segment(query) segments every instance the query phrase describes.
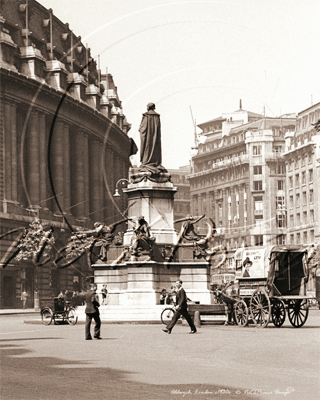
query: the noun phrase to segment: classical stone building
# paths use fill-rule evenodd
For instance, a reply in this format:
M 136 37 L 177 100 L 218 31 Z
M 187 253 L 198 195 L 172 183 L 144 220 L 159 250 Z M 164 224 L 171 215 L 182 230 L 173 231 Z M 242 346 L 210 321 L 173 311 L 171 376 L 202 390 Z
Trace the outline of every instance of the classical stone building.
M 217 233 L 214 238 L 215 244 L 223 244 L 230 250 L 235 249 L 241 246 L 277 244 L 285 244 L 286 228 L 285 187 L 286 176 L 285 163 L 282 153 L 285 145 L 285 134 L 295 131 L 295 118 L 270 118 L 243 110 L 240 102 L 240 109 L 233 113 L 224 114 L 220 117 L 198 125 L 203 130 L 198 148 L 198 154 L 192 158 L 193 172 L 189 175 L 192 215 L 198 215 L 205 214 L 213 219 L 217 227 Z
M 286 165 L 286 186 L 288 218 L 288 243 L 293 244 L 306 244 L 320 241 L 319 221 L 320 215 L 320 190 L 319 186 L 320 178 L 320 132 L 317 132 L 314 125 L 320 120 L 320 103 L 318 103 L 298 113 L 297 117 L 296 130 L 286 135 L 286 147 L 283 155 Z
M 112 74 L 101 74 L 87 48 L 68 26 L 53 15 L 52 10 L 48 10 L 35 1 L 29 2 L 29 8 L 22 0 L 3 0 L 1 4 L 0 27 L 0 94 L 1 98 L 0 117 L 0 201 L 1 235 L 15 228 L 27 227 L 36 217 L 54 228 L 55 243 L 54 252 L 66 244 L 70 235 L 70 228 L 90 229 L 97 220 L 108 225 L 123 218 L 121 214 L 127 206 L 125 195 L 116 203 L 112 197 L 118 180 L 127 176 L 130 164 L 129 157 L 136 149 L 134 142 L 127 136 L 130 126 L 124 115 Z M 61 290 L 80 290 L 85 288 L 86 278 L 92 273 L 83 257 L 75 265 L 59 271 L 51 261 L 44 267 L 35 267 L 31 260 L 24 260 L 18 263 L 14 259 L 5 269 L 1 267 L 1 308 L 21 307 L 21 292 L 24 288 L 30 293 L 28 306 L 33 306 L 34 292 L 41 298 L 56 295 Z M 4 263 L 11 245 L 18 234 L 13 234 L 1 240 L 1 262 Z

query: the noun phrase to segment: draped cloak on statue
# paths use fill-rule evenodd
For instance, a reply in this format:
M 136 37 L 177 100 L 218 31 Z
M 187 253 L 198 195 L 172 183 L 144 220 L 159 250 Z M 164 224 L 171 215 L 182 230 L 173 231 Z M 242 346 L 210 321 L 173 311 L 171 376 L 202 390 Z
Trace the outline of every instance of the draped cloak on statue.
M 161 132 L 160 115 L 153 110 L 149 108 L 148 112 L 144 113 L 139 129 L 141 142 L 140 153 L 140 160 L 142 168 L 148 170 L 153 173 L 157 173 L 164 169 L 161 164 L 162 160 L 161 145 Z

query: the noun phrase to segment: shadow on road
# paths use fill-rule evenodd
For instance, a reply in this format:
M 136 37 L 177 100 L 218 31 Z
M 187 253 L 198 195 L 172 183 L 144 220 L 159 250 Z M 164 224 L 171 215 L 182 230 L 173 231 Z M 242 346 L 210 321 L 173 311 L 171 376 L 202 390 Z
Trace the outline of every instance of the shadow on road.
M 134 400 L 185 399 L 200 398 L 204 400 L 209 399 L 226 399 L 230 400 L 239 399 L 243 400 L 260 398 L 252 394 L 236 393 L 237 389 L 222 387 L 215 385 L 190 384 L 186 385 L 155 385 L 138 382 L 129 378 L 135 374 L 127 371 L 108 368 L 95 368 L 88 362 L 75 362 L 53 357 L 35 357 L 29 356 L 29 350 L 20 348 L 13 348 L 1 349 L 1 388 L 0 397 L 7 400 L 20 400 L 24 399 L 45 400 L 77 399 L 100 398 L 112 400 L 122 400 L 127 399 Z

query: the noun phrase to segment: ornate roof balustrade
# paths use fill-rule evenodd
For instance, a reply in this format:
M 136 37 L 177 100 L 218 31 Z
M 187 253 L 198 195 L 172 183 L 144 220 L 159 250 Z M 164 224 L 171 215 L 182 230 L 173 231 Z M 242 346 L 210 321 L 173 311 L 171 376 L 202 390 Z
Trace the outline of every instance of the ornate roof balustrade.
M 194 178 L 216 171 L 221 170 L 226 168 L 230 168 L 230 167 L 249 163 L 249 156 L 248 154 L 244 154 L 239 156 L 217 162 L 213 162 L 211 168 L 201 171 L 195 173 L 187 176 L 187 179 Z

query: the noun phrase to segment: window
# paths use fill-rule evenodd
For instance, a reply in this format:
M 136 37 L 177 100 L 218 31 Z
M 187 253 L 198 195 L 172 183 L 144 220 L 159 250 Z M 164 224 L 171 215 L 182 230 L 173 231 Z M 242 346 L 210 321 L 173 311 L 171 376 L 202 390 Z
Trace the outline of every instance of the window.
M 302 185 L 306 184 L 306 172 L 304 172 L 306 171 L 302 172 Z
M 311 189 L 309 193 L 309 202 L 312 203 L 314 202 L 313 189 Z
M 307 224 L 307 211 L 304 211 L 303 214 L 303 224 Z
M 261 190 L 262 190 L 262 181 L 254 181 L 254 190 L 258 191 Z
M 300 205 L 300 195 L 298 192 L 296 195 L 296 207 L 299 207 Z
M 314 230 L 310 230 L 310 242 L 314 242 Z
M 309 182 L 313 182 L 313 169 L 309 169 Z
M 280 228 L 285 228 L 286 226 L 286 221 L 285 216 L 284 214 L 280 214 L 276 216 L 276 226 Z
M 293 208 L 293 195 L 291 195 L 289 199 L 290 204 L 290 208 Z
M 282 180 L 278 180 L 277 183 L 277 190 L 284 190 L 284 181 Z
M 300 233 L 297 233 L 296 238 L 296 244 L 301 244 Z
M 254 166 L 254 175 L 262 175 L 262 166 Z
M 299 187 L 300 184 L 299 179 L 299 174 L 296 174 L 295 177 L 295 186 L 298 187 Z
M 297 213 L 296 218 L 297 225 L 299 226 L 301 222 L 300 219 L 300 213 Z
M 289 178 L 289 189 L 292 189 L 293 187 L 293 178 L 291 175 Z
M 263 235 L 255 235 L 254 237 L 255 241 L 255 245 L 258 246 L 262 246 L 263 244 Z
M 256 226 L 260 226 L 263 221 L 263 216 L 261 215 L 256 215 L 255 218 L 255 224 Z
M 307 231 L 304 231 L 303 234 L 303 242 L 305 245 L 308 241 L 307 236 Z
M 307 193 L 305 192 L 303 192 L 303 205 L 306 205 L 307 203 Z
M 277 238 L 277 245 L 285 245 L 286 243 L 286 239 L 285 235 L 278 235 Z
M 312 210 L 314 209 L 310 210 L 310 223 L 314 223 L 314 210 Z
M 274 146 L 273 148 L 273 152 L 280 153 L 282 152 L 282 146 Z
M 278 166 L 277 173 L 279 174 L 283 174 L 283 176 L 286 172 L 286 170 L 285 165 L 281 165 L 283 164 L 279 165 Z
M 290 237 L 290 244 L 294 244 L 294 234 L 291 234 Z
M 256 145 L 258 146 L 253 146 L 253 155 L 261 155 L 261 147 L 263 146 L 259 145 Z
M 263 197 L 259 197 L 261 196 L 254 198 L 255 211 L 262 211 L 263 209 Z
M 294 216 L 292 215 L 290 215 L 290 227 L 293 227 L 294 225 Z
M 279 209 L 284 209 L 285 207 L 285 205 L 284 196 L 277 196 L 276 199 L 276 208 Z

